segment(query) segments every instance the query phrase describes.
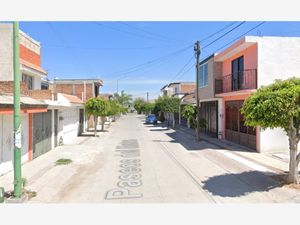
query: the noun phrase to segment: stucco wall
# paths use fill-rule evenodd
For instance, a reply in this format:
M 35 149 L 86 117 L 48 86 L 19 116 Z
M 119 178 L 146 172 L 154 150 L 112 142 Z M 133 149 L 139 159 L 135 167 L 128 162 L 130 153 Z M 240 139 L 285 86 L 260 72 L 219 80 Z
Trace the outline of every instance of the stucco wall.
M 0 175 L 12 170 L 13 168 L 13 147 L 14 149 L 13 140 L 13 116 L 14 115 L 11 114 L 7 115 L 0 115 Z M 28 114 L 21 114 L 22 136 L 22 147 L 21 151 L 22 157 L 22 162 L 26 162 L 29 158 L 28 153 L 28 141 L 29 136 L 28 132 L 29 120 Z
M 258 64 L 257 55 L 258 47 L 257 49 L 257 44 L 255 44 L 238 53 L 225 60 L 224 61 L 222 67 L 222 76 L 226 76 L 227 75 L 232 74 L 231 61 L 241 56 L 244 56 L 244 70 L 251 69 L 257 69 Z
M 215 97 L 215 80 L 216 78 L 220 78 L 222 75 L 222 63 L 214 61 L 214 58 L 212 58 L 208 60 L 208 85 L 204 87 L 200 87 L 199 90 L 199 95 L 200 99 L 206 100 L 207 99 L 211 99 Z
M 61 136 L 63 139 L 63 143 L 66 144 L 71 144 L 77 136 L 78 135 L 79 123 L 79 109 L 74 107 L 70 108 L 68 108 L 60 109 L 58 115 L 58 116 L 63 118 L 63 120 L 60 120 L 59 118 L 58 125 L 59 131 L 58 135 L 59 139 Z
M 280 37 L 263 37 L 258 39 L 258 65 L 259 69 L 258 74 L 258 86 L 267 85 L 273 83 L 275 79 L 286 79 L 290 77 L 295 76 L 300 77 L 300 38 Z
M 300 77 L 300 38 L 280 37 L 263 37 L 258 39 L 258 87 L 263 85 L 267 85 L 273 83 L 275 79 L 286 79 L 293 76 Z M 269 129 L 260 132 L 261 148 L 262 151 L 288 151 L 288 139 L 285 133 L 282 129 Z
M 286 134 L 282 129 L 277 128 L 272 130 L 271 129 L 267 129 L 264 131 L 261 130 L 260 135 L 260 142 L 261 152 L 288 152 L 289 150 L 289 145 L 288 138 Z M 300 150 L 300 146 L 298 146 L 298 150 Z
M 13 35 L 12 24 L 0 24 L 0 81 L 12 81 L 13 79 L 13 45 L 12 41 Z

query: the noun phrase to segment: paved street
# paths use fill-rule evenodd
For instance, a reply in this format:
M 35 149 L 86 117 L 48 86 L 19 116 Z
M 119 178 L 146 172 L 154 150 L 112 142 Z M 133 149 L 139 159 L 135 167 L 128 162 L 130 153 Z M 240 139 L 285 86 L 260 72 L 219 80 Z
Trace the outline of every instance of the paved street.
M 297 202 L 300 198 L 300 192 L 290 188 L 282 187 L 269 176 L 275 172 L 268 168 L 239 156 L 228 150 L 218 148 L 204 141 L 197 144 L 192 136 L 181 131 L 175 131 L 162 126 L 144 125 L 144 116 L 132 114 L 123 117 L 108 128 L 106 132 L 100 132 L 100 137 L 87 136 L 78 138 L 77 142 L 72 145 L 61 146 L 23 166 L 23 176 L 29 180 L 26 188 L 37 192 L 37 197 L 30 199 L 31 203 L 48 202 L 68 202 L 93 203 L 102 202 L 109 203 L 132 202 L 136 203 L 175 202 L 198 202 L 209 203 L 242 202 L 253 203 L 266 202 Z M 6 189 L 11 187 L 12 172 L 0 178 L 1 184 L 6 184 Z M 54 162 L 59 158 L 69 158 L 74 161 L 69 165 L 55 166 Z

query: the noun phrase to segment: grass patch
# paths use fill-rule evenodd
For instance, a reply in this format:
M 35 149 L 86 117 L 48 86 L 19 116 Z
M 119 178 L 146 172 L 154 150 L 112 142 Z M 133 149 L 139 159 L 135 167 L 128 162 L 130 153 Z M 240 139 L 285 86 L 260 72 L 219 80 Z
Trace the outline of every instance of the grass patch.
M 60 158 L 62 159 L 58 159 L 55 164 L 58 165 L 66 165 L 72 163 L 72 160 L 70 159 Z

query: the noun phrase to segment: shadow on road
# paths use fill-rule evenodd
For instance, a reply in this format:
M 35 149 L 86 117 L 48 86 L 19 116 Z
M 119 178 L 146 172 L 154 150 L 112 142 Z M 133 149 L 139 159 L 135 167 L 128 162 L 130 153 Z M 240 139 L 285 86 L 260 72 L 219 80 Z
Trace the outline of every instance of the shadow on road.
M 215 195 L 223 197 L 240 197 L 255 192 L 264 192 L 268 191 L 277 187 L 281 187 L 283 185 L 271 178 L 265 173 L 257 171 L 251 171 L 235 174 L 225 174 L 211 177 L 202 183 L 204 184 L 203 189 L 204 189 Z
M 210 149 L 221 150 L 225 149 L 223 148 L 218 146 L 210 143 L 205 140 L 201 140 L 200 142 L 196 142 L 195 137 L 196 136 L 191 135 L 190 132 L 186 132 L 180 129 L 176 130 L 170 129 L 167 125 L 163 123 L 161 123 L 154 125 L 144 124 L 145 126 L 151 128 L 148 130 L 153 131 L 172 131 L 163 133 L 167 135 L 174 140 L 171 141 L 182 145 L 186 150 L 191 151 L 204 150 L 208 148 Z M 232 146 L 231 150 L 233 151 L 246 152 L 250 152 L 255 150 L 251 150 L 241 147 L 236 147 Z M 206 135 L 204 134 L 200 134 L 200 139 L 202 135 Z M 164 142 L 166 141 L 161 141 Z

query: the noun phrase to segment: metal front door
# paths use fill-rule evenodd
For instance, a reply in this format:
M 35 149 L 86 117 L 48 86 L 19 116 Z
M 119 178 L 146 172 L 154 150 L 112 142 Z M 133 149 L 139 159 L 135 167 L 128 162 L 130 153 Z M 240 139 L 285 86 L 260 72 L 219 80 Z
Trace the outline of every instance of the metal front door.
M 52 131 L 51 126 L 51 111 L 49 111 L 45 113 L 37 113 L 33 114 L 33 158 L 35 158 L 51 150 L 51 135 Z
M 210 102 L 201 102 L 200 113 L 201 118 L 205 119 L 206 123 L 206 128 L 202 128 L 201 130 L 209 135 L 213 137 L 217 137 L 218 133 L 218 105 L 217 101 L 212 101 Z
M 84 111 L 85 110 L 81 109 L 79 111 L 79 130 L 78 135 L 81 135 L 83 133 L 84 121 Z
M 249 127 L 244 124 L 244 120 L 245 120 L 243 116 L 240 112 L 240 108 L 242 107 L 243 101 L 238 100 L 240 101 L 226 101 L 225 104 L 225 112 L 226 110 L 225 119 L 226 123 L 225 138 L 228 140 L 247 147 L 256 150 L 256 129 L 252 127 Z
M 54 147 L 57 147 L 58 145 L 58 111 L 56 108 L 54 111 Z

